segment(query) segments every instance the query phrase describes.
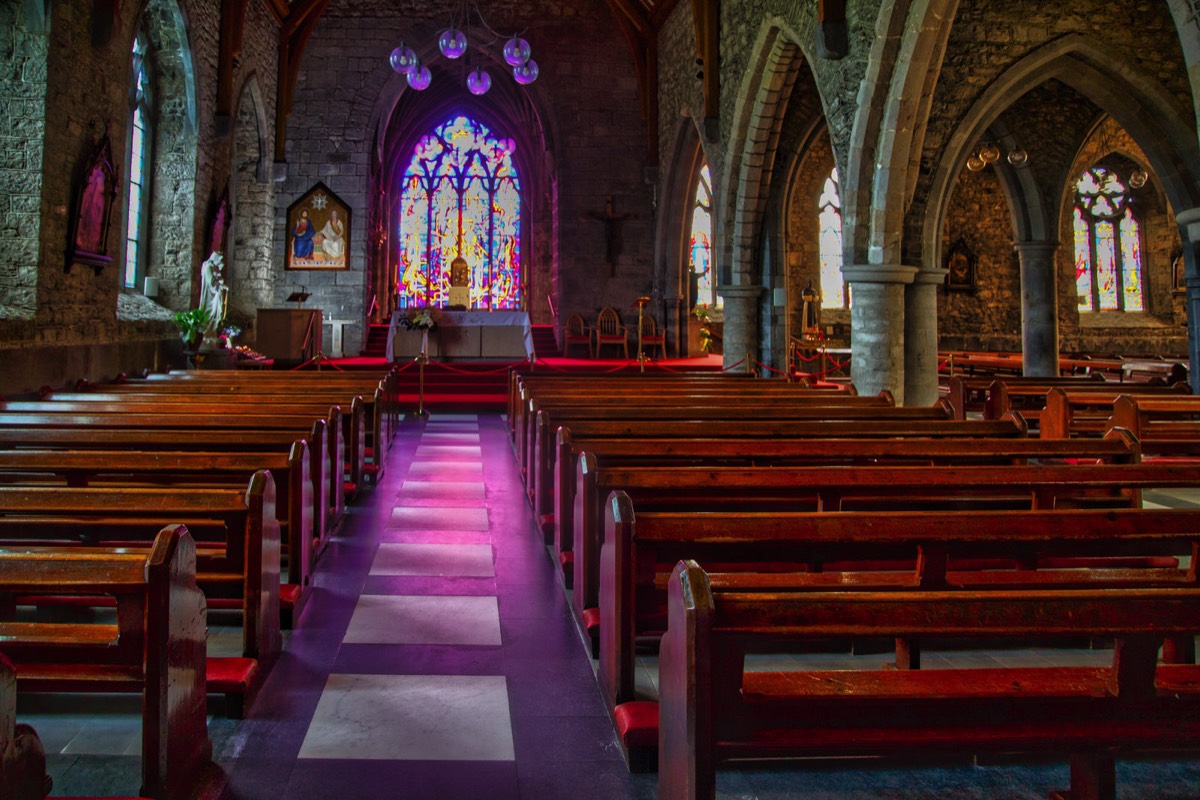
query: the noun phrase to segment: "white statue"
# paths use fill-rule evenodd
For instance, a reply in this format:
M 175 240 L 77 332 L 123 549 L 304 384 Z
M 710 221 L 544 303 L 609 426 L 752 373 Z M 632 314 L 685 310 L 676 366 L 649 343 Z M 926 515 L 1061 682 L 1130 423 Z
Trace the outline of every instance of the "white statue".
M 199 301 L 199 307 L 208 311 L 209 319 L 205 332 L 206 338 L 214 339 L 220 332 L 226 316 L 228 288 L 222 274 L 224 263 L 222 254 L 214 251 L 201 267 L 201 289 Z

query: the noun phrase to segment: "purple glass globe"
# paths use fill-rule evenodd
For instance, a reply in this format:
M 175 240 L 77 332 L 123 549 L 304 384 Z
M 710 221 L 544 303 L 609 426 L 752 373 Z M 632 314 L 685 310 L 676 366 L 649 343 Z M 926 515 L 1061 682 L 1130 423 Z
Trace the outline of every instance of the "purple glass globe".
M 492 80 L 490 74 L 485 70 L 477 66 L 469 73 L 466 81 L 468 89 L 473 95 L 480 96 L 488 92 L 491 86 Z
M 417 91 L 422 91 L 430 85 L 431 81 L 431 73 L 427 66 L 419 65 L 410 72 L 407 76 L 407 81 L 410 87 Z
M 395 48 L 392 52 L 389 59 L 391 66 L 396 73 L 406 75 L 410 74 L 419 64 L 418 58 L 415 52 L 409 47 L 402 43 L 399 47 Z
M 524 64 L 529 58 L 531 54 L 531 49 L 529 43 L 522 38 L 516 37 L 512 37 L 504 46 L 503 51 L 504 57 L 508 65 L 515 67 Z
M 537 78 L 539 74 L 539 69 L 536 62 L 531 58 L 524 63 L 524 64 L 514 67 L 513 72 L 514 78 L 518 84 L 525 85 L 532 84 Z
M 462 56 L 465 52 L 467 48 L 467 40 L 465 35 L 460 31 L 454 28 L 450 28 L 443 31 L 439 37 L 438 46 L 441 53 L 446 57 L 450 59 L 456 59 Z

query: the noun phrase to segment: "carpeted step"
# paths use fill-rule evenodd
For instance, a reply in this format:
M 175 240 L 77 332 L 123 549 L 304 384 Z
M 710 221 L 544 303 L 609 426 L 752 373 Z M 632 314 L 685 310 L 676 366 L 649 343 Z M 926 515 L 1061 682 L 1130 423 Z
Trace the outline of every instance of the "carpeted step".
M 539 358 L 550 357 L 561 357 L 561 352 L 557 340 L 554 325 L 530 325 L 534 351 Z
M 388 324 L 371 324 L 368 329 L 368 334 L 361 353 L 362 357 L 377 357 L 381 358 L 386 356 L 387 336 L 390 328 Z

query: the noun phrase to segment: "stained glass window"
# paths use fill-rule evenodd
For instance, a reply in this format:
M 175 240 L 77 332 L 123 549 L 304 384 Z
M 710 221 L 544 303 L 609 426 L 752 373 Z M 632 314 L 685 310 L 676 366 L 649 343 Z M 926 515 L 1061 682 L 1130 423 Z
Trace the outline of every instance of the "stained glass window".
M 399 220 L 398 307 L 444 307 L 449 304 L 451 263 L 461 255 L 468 265 L 470 309 L 518 310 L 522 303 L 520 235 L 520 184 L 513 158 L 514 140 L 498 138 L 485 126 L 462 114 L 443 123 L 419 140 L 403 176 Z
M 144 55 L 146 51 L 144 40 L 139 35 L 135 39 L 132 51 L 134 82 L 131 98 L 133 102 L 130 141 L 127 220 L 124 283 L 125 287 L 136 287 L 139 279 L 144 271 L 143 256 L 146 208 L 149 140 L 148 121 L 149 76 L 147 75 Z
M 840 211 L 840 201 L 837 166 L 834 166 L 825 182 L 818 203 L 818 235 L 820 262 L 821 304 L 822 308 L 847 308 L 847 294 L 841 272 L 842 262 L 842 221 Z
M 1143 266 L 1139 224 L 1130 201 L 1127 187 L 1115 172 L 1107 168 L 1098 166 L 1085 172 L 1077 181 L 1073 226 L 1075 266 L 1079 311 L 1144 311 Z
M 712 196 L 711 175 L 709 167 L 706 163 L 700 170 L 694 193 L 691 218 L 689 267 L 692 274 L 696 276 L 696 306 L 720 308 L 723 304 L 721 297 L 716 294 L 713 276 L 712 249 Z

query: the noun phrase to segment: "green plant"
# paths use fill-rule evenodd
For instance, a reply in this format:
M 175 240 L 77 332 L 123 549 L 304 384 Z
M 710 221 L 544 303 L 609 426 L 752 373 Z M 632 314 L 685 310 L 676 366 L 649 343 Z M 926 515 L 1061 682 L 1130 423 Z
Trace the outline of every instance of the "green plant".
M 204 335 L 211 320 L 210 312 L 203 308 L 194 308 L 186 311 L 177 312 L 174 316 L 174 321 L 185 344 L 193 349 L 198 346 Z

